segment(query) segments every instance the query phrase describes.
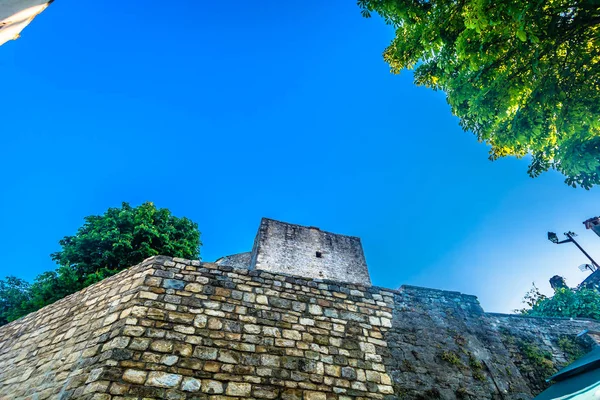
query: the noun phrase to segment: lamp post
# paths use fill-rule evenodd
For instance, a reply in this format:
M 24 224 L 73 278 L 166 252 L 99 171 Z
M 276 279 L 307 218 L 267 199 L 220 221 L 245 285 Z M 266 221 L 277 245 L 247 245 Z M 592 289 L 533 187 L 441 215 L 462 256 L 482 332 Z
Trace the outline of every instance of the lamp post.
M 560 241 L 555 232 L 548 232 L 548 240 L 555 244 L 560 244 L 567 243 L 571 242 L 575 244 L 584 255 L 589 259 L 596 270 L 600 269 L 600 267 L 592 258 L 579 244 L 573 237 L 577 235 L 573 232 L 567 232 L 563 234 L 567 237 L 567 239 Z

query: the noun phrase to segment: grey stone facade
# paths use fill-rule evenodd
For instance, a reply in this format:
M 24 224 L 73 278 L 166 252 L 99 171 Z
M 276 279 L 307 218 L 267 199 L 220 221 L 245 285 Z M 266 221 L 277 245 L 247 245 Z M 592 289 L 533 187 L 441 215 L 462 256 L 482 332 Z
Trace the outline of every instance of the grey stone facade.
M 396 395 L 403 399 L 530 399 L 549 386 L 545 379 L 596 344 L 595 340 L 587 334 L 578 339 L 577 335 L 585 330 L 592 330 L 599 325 L 597 321 L 562 318 L 543 318 L 491 313 L 485 313 L 475 296 L 455 292 L 408 286 L 402 286 L 394 295 L 392 326 L 384 336 L 388 350 L 386 364 L 394 385 Z
M 360 238 L 326 232 L 314 227 L 307 227 L 264 218 L 261 222 L 253 248 L 250 269 L 254 269 L 296 275 L 318 279 L 325 279 L 370 285 L 371 283 Z
M 371 283 L 360 238 L 332 233 L 323 231 L 315 227 L 309 227 L 263 218 L 256 236 L 252 251 L 223 257 L 217 260 L 216 264 L 238 268 L 244 268 L 261 270 L 319 279 L 325 279 L 370 285 Z

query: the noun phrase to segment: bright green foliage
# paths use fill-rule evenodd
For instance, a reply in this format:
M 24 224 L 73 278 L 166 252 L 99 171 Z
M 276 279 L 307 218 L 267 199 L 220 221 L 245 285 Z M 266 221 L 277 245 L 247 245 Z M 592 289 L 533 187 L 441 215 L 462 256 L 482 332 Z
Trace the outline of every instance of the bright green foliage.
M 556 372 L 552 354 L 539 348 L 536 344 L 525 339 L 521 339 L 516 343 L 520 351 L 536 368 L 539 371 L 540 375 L 546 377 Z
M 32 285 L 12 276 L 0 281 L 0 325 L 18 318 L 127 268 L 155 255 L 164 255 L 198 260 L 201 242 L 197 224 L 186 218 L 176 218 L 166 209 L 157 209 L 152 203 L 148 202 L 133 208 L 127 203 L 123 203 L 121 208 L 109 208 L 104 215 L 86 217 L 83 225 L 74 236 L 66 236 L 59 242 L 62 250 L 50 256 L 60 265 L 56 270 L 40 274 Z
M 585 344 L 578 342 L 578 338 L 566 335 L 558 339 L 557 346 L 566 354 L 568 363 L 575 361 L 586 353 L 585 348 Z
M 537 287 L 534 286 L 526 295 L 524 301 L 529 307 L 518 311 L 520 313 L 533 316 L 560 317 L 589 318 L 600 320 L 600 293 L 593 289 L 583 288 L 578 289 L 564 288 L 559 288 L 555 289 L 554 296 L 548 297 L 540 293 Z
M 30 299 L 30 285 L 25 281 L 13 276 L 7 276 L 4 280 L 0 280 L 0 326 L 23 315 L 23 311 Z
M 448 102 L 464 130 L 473 131 L 480 141 L 491 145 L 490 159 L 511 155 L 521 157 L 529 153 L 533 157 L 528 173 L 533 177 L 552 168 L 564 174 L 568 184 L 588 188 L 600 183 L 600 2 L 592 0 L 357 0 L 364 16 L 376 12 L 396 28 L 396 36 L 383 55 L 395 74 L 406 68 L 415 69 L 415 83 L 446 92 Z

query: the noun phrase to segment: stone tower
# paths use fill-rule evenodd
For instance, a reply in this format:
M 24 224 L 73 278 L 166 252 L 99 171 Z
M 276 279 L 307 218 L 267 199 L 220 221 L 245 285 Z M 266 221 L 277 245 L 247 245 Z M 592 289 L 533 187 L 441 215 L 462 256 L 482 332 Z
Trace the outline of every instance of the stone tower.
M 216 264 L 255 270 L 260 270 L 318 279 L 325 279 L 367 285 L 371 285 L 369 274 L 361 243 L 360 238 L 332 233 L 323 231 L 315 227 L 309 227 L 263 218 L 260 224 L 251 252 L 236 254 L 220 258 Z

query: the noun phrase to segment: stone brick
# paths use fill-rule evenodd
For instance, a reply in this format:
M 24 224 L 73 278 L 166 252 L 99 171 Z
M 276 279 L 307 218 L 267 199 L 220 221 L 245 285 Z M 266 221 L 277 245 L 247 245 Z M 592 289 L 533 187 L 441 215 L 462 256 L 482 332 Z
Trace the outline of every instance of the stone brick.
M 161 359 L 161 363 L 166 365 L 171 366 L 175 365 L 179 359 L 179 357 L 174 355 L 164 355 Z
M 315 304 L 311 304 L 308 309 L 310 314 L 317 315 L 322 315 L 323 312 L 321 306 Z
M 201 388 L 202 392 L 209 394 L 219 394 L 223 393 L 223 386 L 222 382 L 208 379 L 203 379 L 201 384 Z
M 169 312 L 168 315 L 168 320 L 176 323 L 191 324 L 194 320 L 194 316 L 193 314 L 189 314 L 176 312 Z
M 250 324 L 246 324 L 243 328 L 245 333 L 246 332 L 252 334 L 259 334 L 261 331 L 261 327 L 257 325 Z
M 262 386 L 253 385 L 252 395 L 253 397 L 261 399 L 274 399 L 278 398 L 279 393 L 279 389 L 274 387 Z
M 205 360 L 215 360 L 217 357 L 218 351 L 216 348 L 206 347 L 196 347 L 194 350 L 193 355 L 194 357 Z
M 281 337 L 281 332 L 278 328 L 266 326 L 264 326 L 263 329 L 263 333 L 265 336 L 276 337 Z
M 241 397 L 249 397 L 251 390 L 252 386 L 248 383 L 231 382 L 227 384 L 226 394 L 230 396 Z
M 283 330 L 282 333 L 283 337 L 287 339 L 296 340 L 302 340 L 302 337 L 300 332 L 292 330 Z
M 184 391 L 191 392 L 197 392 L 200 390 L 201 386 L 201 380 L 196 379 L 191 377 L 184 377 L 183 381 L 181 385 L 181 389 Z
M 123 376 L 123 380 L 130 383 L 139 384 L 144 384 L 145 381 L 148 373 L 145 371 L 131 369 L 127 369 L 126 371 L 125 369 Z
M 220 319 L 214 318 L 209 318 L 208 323 L 208 328 L 214 330 L 218 330 L 222 329 L 223 325 L 223 323 Z
M 221 363 L 212 361 L 206 361 L 204 364 L 203 370 L 205 371 L 212 372 L 219 372 L 221 367 Z M 216 358 L 216 353 L 215 356 Z
M 179 343 L 175 343 L 174 346 L 174 351 L 173 349 L 174 354 L 186 357 L 190 356 L 192 353 L 192 346 L 189 344 Z
M 222 351 L 219 351 L 218 360 L 222 362 L 232 364 L 236 364 L 239 362 L 239 358 L 240 358 L 238 354 L 234 352 L 224 350 L 220 350 Z
M 193 325 L 196 327 L 201 328 L 202 328 L 206 327 L 207 323 L 207 317 L 204 315 L 197 315 L 194 319 Z
M 291 308 L 291 301 L 286 299 L 282 299 L 277 297 L 271 297 L 269 300 L 269 304 L 273 307 L 287 309 Z
M 180 280 L 170 279 L 165 279 L 163 282 L 163 287 L 167 289 L 171 289 L 180 290 L 184 289 L 186 285 L 186 282 Z
M 160 340 L 154 340 L 150 345 L 150 349 L 154 351 L 163 352 L 172 352 L 173 348 L 174 348 L 174 344 L 172 341 Z
M 303 396 L 302 391 L 297 389 L 287 389 L 283 391 L 281 396 L 282 400 L 302 400 Z
M 325 369 L 325 374 L 336 377 L 340 377 L 341 375 L 341 367 L 337 365 L 325 365 L 324 371 Z
M 307 318 L 300 318 L 299 320 L 299 324 L 305 326 L 314 326 L 315 324 L 315 320 Z
M 109 392 L 113 395 L 122 395 L 127 393 L 129 389 L 129 385 L 115 382 L 113 382 L 110 386 Z
M 148 378 L 146 382 L 146 385 L 165 388 L 173 388 L 178 386 L 181 382 L 183 378 L 181 375 L 156 371 L 152 371 L 148 374 Z
M 123 330 L 123 335 L 127 336 L 131 336 L 138 337 L 143 335 L 146 330 L 147 329 L 141 326 L 126 326 Z
M 128 347 L 133 350 L 139 350 L 143 351 L 147 349 L 150 345 L 151 339 L 145 338 L 134 338 L 130 343 Z
M 266 354 L 262 354 L 264 355 L 261 355 L 261 365 L 272 367 L 279 367 L 280 365 L 280 357 L 275 355 Z
M 353 368 L 349 367 L 343 367 L 341 371 L 342 377 L 346 378 L 347 379 L 353 380 L 357 379 L 357 374 L 355 370 Z
M 190 283 L 185 286 L 185 291 L 188 291 L 194 293 L 201 293 L 204 287 L 203 285 L 196 283 Z
M 327 400 L 327 394 L 322 392 L 309 391 L 305 391 L 307 392 L 304 392 L 304 399 L 307 400 Z

